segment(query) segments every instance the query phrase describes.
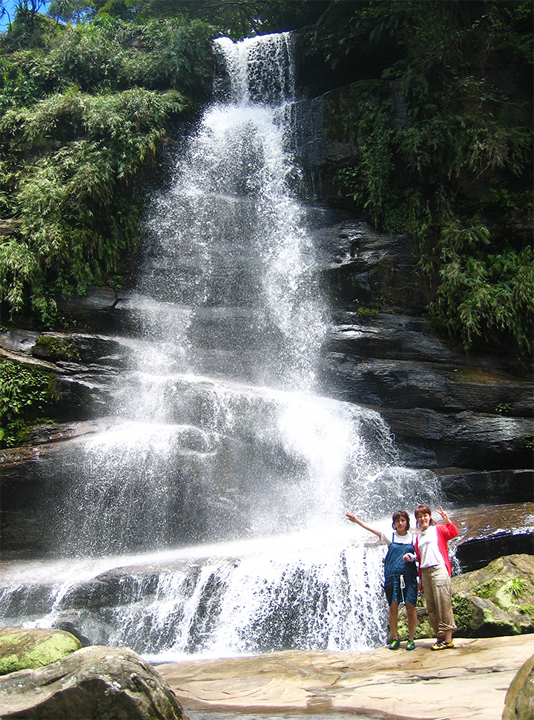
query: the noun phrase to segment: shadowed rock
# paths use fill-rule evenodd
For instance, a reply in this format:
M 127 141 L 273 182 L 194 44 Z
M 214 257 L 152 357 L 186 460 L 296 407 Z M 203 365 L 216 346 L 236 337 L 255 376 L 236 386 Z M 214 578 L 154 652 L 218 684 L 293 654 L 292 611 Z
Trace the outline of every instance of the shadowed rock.
M 0 678 L 0 705 L 2 709 L 2 720 L 13 720 L 20 717 L 29 720 L 72 720 L 76 718 L 99 718 L 105 720 L 188 720 L 172 691 L 164 680 L 155 670 L 132 651 L 126 648 L 86 647 L 62 660 L 37 670 L 22 670 Z

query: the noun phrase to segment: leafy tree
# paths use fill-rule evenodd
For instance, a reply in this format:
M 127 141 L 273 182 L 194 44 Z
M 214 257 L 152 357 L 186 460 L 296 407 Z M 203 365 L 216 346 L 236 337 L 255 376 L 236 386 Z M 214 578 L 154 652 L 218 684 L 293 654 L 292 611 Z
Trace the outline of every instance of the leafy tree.
M 47 14 L 53 19 L 67 23 L 78 23 L 84 20 L 92 10 L 92 6 L 83 0 L 52 0 L 47 10 Z
M 134 258 L 144 206 L 141 180 L 166 136 L 169 122 L 190 111 L 193 97 L 201 98 L 209 69 L 211 29 L 198 21 L 154 20 L 138 26 L 106 16 L 48 37 L 48 49 L 21 49 L 0 59 L 3 114 L 0 120 L 0 213 L 12 229 L 0 244 L 0 301 L 11 316 L 30 309 L 51 327 L 56 319 L 56 297 L 85 292 L 88 284 L 100 284 L 127 270 L 124 258 Z
M 408 232 L 420 240 L 421 268 L 437 279 L 436 298 L 428 310 L 433 320 L 468 347 L 478 341 L 513 340 L 524 352 L 532 352 L 534 289 L 531 240 L 532 234 L 531 173 L 532 153 L 532 7 L 530 3 L 493 1 L 432 3 L 410 0 L 384 3 L 371 1 L 346 10 L 348 31 L 339 27 L 330 13 L 308 33 L 310 49 L 334 67 L 359 46 L 390 44 L 389 63 L 378 78 L 361 81 L 351 88 L 351 99 L 344 113 L 345 132 L 358 139 L 358 152 L 354 163 L 338 169 L 341 192 L 359 213 L 363 213 L 376 227 L 392 232 Z

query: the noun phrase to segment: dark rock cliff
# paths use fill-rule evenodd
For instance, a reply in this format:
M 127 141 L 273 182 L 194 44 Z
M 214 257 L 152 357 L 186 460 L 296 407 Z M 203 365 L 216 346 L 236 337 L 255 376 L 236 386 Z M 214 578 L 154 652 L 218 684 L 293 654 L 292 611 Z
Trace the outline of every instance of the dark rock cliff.
M 455 347 L 433 327 L 424 313 L 433 296 L 432 283 L 419 272 L 417 243 L 407 236 L 392 237 L 377 233 L 348 214 L 323 207 L 325 220 L 314 234 L 320 261 L 322 285 L 330 300 L 331 330 L 323 351 L 319 374 L 324 394 L 379 410 L 395 436 L 401 465 L 430 470 L 440 477 L 445 502 L 461 504 L 530 503 L 533 499 L 532 448 L 534 437 L 532 368 L 513 353 L 467 353 Z M 0 347 L 5 358 L 40 363 L 55 374 L 58 397 L 56 417 L 62 424 L 35 428 L 24 447 L 0 451 L 2 495 L 2 551 L 33 551 L 39 549 L 39 531 L 23 518 L 32 491 L 33 467 L 45 456 L 53 456 L 56 445 L 96 428 L 94 421 L 108 416 L 113 398 L 113 381 L 131 362 L 130 332 L 136 327 L 135 299 L 127 293 L 119 293 L 107 288 L 92 288 L 84 298 L 75 298 L 62 304 L 61 313 L 78 329 L 74 333 L 58 334 L 15 329 L 0 335 Z M 343 102 L 343 92 L 336 92 L 310 102 L 296 105 L 295 121 L 300 130 L 295 147 L 315 187 L 319 203 L 332 203 L 331 162 L 356 152 L 352 140 L 331 131 L 336 117 L 336 104 Z M 45 342 L 52 337 L 75 347 L 75 352 L 61 352 L 61 344 Z

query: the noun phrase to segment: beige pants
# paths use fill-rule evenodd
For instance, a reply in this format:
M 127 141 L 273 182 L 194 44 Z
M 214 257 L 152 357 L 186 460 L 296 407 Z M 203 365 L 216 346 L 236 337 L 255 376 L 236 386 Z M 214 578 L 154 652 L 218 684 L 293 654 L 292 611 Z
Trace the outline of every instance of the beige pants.
M 433 567 L 423 568 L 421 572 L 422 586 L 426 601 L 430 622 L 438 640 L 443 639 L 447 630 L 457 630 L 454 618 L 452 607 L 452 591 L 451 580 L 445 565 L 439 565 Z

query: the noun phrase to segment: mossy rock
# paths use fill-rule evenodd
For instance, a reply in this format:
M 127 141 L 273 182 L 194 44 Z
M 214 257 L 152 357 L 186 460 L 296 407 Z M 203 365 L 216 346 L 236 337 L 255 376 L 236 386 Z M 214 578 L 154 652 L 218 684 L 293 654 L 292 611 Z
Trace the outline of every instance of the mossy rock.
M 429 621 L 426 606 L 421 604 L 417 607 L 418 623 L 414 637 L 415 639 L 430 638 L 435 636 Z M 404 606 L 399 607 L 398 624 L 398 631 L 400 639 L 408 639 L 408 627 L 406 611 Z
M 79 359 L 79 352 L 76 344 L 69 335 L 48 332 L 39 335 L 32 350 L 32 355 L 35 357 L 53 361 L 61 360 L 66 361 L 71 361 Z
M 80 649 L 81 645 L 80 641 L 71 634 L 64 631 L 48 629 L 0 628 L 0 675 L 3 675 L 25 669 L 34 669 L 45 666 L 63 658 Z
M 454 635 L 461 637 L 490 637 L 516 635 L 534 632 L 534 556 L 520 554 L 508 556 L 496 559 L 484 568 L 452 578 L 454 616 L 458 629 Z M 435 637 L 429 621 L 423 594 L 417 603 L 418 623 L 414 639 Z M 405 611 L 403 607 L 399 611 L 399 636 L 404 639 L 408 637 L 407 619 Z
M 458 630 L 457 635 L 472 637 L 487 637 L 503 635 L 514 635 L 534 632 L 534 557 L 526 554 L 517 554 L 496 559 L 484 568 L 453 578 L 453 602 Z

